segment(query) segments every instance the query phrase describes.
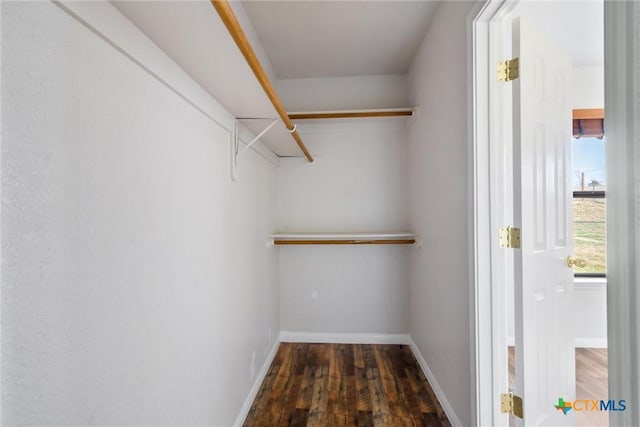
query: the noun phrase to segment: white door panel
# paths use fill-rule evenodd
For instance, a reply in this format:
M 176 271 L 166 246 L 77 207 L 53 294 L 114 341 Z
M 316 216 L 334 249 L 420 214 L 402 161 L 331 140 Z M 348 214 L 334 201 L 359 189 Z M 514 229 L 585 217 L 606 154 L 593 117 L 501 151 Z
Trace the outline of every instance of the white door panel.
M 572 327 L 573 271 L 565 265 L 567 256 L 572 254 L 571 178 L 571 107 L 569 101 L 571 70 L 569 56 L 527 23 L 516 19 L 513 28 L 513 55 L 520 58 L 520 79 L 513 81 L 514 185 L 514 206 L 515 222 L 521 229 L 521 249 L 515 252 L 516 393 L 524 398 L 524 420 L 519 424 L 530 426 L 562 426 L 575 425 L 575 415 L 572 410 L 565 414 L 554 407 L 558 400 L 573 401 L 575 397 L 575 373 L 574 344 Z

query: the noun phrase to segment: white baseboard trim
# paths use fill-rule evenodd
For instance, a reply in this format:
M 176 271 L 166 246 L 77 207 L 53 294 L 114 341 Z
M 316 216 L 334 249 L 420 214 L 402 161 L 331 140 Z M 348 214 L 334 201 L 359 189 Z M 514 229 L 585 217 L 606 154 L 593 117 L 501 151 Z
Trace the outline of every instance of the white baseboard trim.
M 575 338 L 575 347 L 586 348 L 608 348 L 608 343 L 606 338 Z
M 426 377 L 431 387 L 439 401 L 452 426 L 462 427 L 462 424 L 456 414 L 446 396 L 429 367 L 426 361 L 420 352 L 416 344 L 409 334 L 409 345 L 414 355 Z
M 256 397 L 265 378 L 278 350 L 280 342 L 281 342 L 278 336 L 272 347 L 256 377 L 255 381 L 248 394 L 233 425 L 235 427 L 239 427 L 243 425 L 246 418 Z
M 326 333 L 304 332 L 280 331 L 280 342 L 287 342 L 322 343 L 374 344 L 398 344 L 409 345 L 409 334 L 398 334 L 350 333 Z

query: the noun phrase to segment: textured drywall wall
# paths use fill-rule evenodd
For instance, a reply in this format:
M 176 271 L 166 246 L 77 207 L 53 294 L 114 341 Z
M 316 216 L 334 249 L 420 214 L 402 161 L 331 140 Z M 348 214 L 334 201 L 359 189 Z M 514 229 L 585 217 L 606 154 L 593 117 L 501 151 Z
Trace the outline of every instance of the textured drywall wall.
M 408 206 L 406 185 L 407 153 L 406 133 L 403 119 L 361 120 L 300 126 L 300 133 L 317 160 L 311 164 L 298 159 L 282 160 L 278 173 L 278 222 L 280 231 L 349 232 L 405 231 L 408 226 Z M 407 254 L 415 248 L 398 245 L 352 245 L 348 246 L 301 246 L 279 247 L 279 262 L 281 326 L 284 331 L 335 333 L 407 333 L 408 283 Z
M 470 325 L 468 248 L 470 238 L 468 200 L 469 188 L 467 121 L 467 68 L 466 19 L 473 7 L 473 2 L 443 2 L 439 7 L 410 69 L 409 84 L 412 104 L 421 106 L 420 113 L 409 130 L 409 177 L 411 226 L 425 242 L 420 250 L 412 253 L 409 297 L 410 333 L 463 426 L 471 423 Z
M 588 108 L 604 108 L 604 66 L 583 66 L 583 67 L 573 67 L 572 96 L 573 108 L 581 109 Z
M 229 181 L 227 131 L 51 2 L 2 2 L 2 423 L 8 425 L 231 425 L 276 337 L 279 328 L 275 252 L 264 245 L 276 222 L 276 175 L 274 167 L 251 150 L 242 157 L 237 184 Z M 122 17 L 112 27 L 131 30 L 130 23 Z M 152 46 L 140 52 L 149 55 L 164 55 Z

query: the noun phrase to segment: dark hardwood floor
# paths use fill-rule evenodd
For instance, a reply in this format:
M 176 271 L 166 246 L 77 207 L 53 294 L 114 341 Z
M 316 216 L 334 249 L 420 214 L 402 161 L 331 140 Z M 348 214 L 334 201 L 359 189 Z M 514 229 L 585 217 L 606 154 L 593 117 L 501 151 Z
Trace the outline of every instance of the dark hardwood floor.
M 400 345 L 369 345 L 282 343 L 253 404 L 244 425 L 265 427 L 274 426 L 446 426 L 450 424 L 409 347 Z

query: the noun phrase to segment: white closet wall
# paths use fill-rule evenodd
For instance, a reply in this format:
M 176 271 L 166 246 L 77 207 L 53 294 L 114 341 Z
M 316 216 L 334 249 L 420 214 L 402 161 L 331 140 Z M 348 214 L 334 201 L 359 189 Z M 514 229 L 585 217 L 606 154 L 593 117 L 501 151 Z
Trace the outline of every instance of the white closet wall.
M 282 79 L 277 81 L 277 91 L 285 103 L 289 111 L 353 110 L 389 108 L 403 108 L 408 106 L 408 83 L 406 75 L 373 75 L 369 76 L 351 76 L 328 78 L 314 78 Z
M 592 66 L 579 66 L 573 68 L 572 96 L 573 102 L 573 108 L 577 109 L 604 108 L 604 65 L 594 65 Z
M 406 119 L 360 119 L 299 125 L 301 135 L 316 159 L 312 164 L 301 159 L 281 160 L 278 176 L 278 230 L 289 232 L 359 232 L 406 231 L 408 227 Z M 313 246 L 298 245 L 275 248 L 279 253 L 279 285 L 282 330 L 330 334 L 359 333 L 395 334 L 407 332 L 408 283 L 407 254 L 415 248 L 409 245 L 329 245 Z
M 276 168 L 251 150 L 242 157 L 237 184 L 228 179 L 228 132 L 51 2 L 2 2 L 2 393 L 3 425 L 232 425 L 279 332 L 275 250 L 266 248 L 266 238 L 276 227 Z M 108 3 L 77 6 L 103 8 L 98 15 L 129 43 L 140 42 L 138 53 L 171 65 L 166 57 Z M 231 115 L 219 113 L 221 107 L 175 66 L 153 68 L 154 74 L 179 76 L 178 86 L 195 88 L 187 95 L 200 100 L 199 107 L 217 119 L 232 126 Z
M 469 298 L 470 286 L 469 253 L 471 234 L 469 227 L 469 147 L 467 133 L 467 18 L 474 4 L 470 2 L 441 2 L 410 69 L 409 86 L 412 105 L 421 105 L 420 114 L 409 131 L 410 207 L 411 227 L 424 241 L 422 249 L 412 253 L 409 297 L 410 331 L 412 337 L 459 420 L 451 420 L 452 424 L 471 425 L 471 396 Z

